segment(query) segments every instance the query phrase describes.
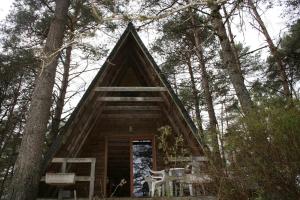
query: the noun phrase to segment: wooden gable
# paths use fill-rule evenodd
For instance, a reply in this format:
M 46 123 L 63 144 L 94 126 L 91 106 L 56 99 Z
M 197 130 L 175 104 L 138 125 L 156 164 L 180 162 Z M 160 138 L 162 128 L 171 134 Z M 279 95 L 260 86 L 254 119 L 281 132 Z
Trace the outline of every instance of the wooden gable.
M 196 137 L 197 133 L 197 129 L 175 93 L 144 45 L 138 35 L 133 25 L 130 22 L 127 28 L 119 40 L 104 64 L 92 82 L 69 119 L 63 130 L 46 155 L 45 170 L 49 161 L 54 157 L 94 157 L 97 159 L 96 164 L 96 183 L 102 183 L 95 188 L 104 187 L 106 181 L 103 181 L 109 172 L 107 164 L 110 158 L 109 165 L 124 166 L 121 162 L 127 162 L 129 154 L 127 149 L 129 138 L 155 138 L 158 133 L 158 128 L 167 125 L 171 126 L 174 133 L 182 134 L 185 141 L 193 156 L 197 156 L 202 155 L 202 147 Z M 161 162 L 158 158 L 154 168 Z
M 201 145 L 196 138 L 197 130 L 189 115 L 176 95 L 168 82 L 151 56 L 139 37 L 132 23 L 130 23 L 119 40 L 111 53 L 72 114 L 66 125 L 46 156 L 50 158 L 63 146 L 71 146 L 65 150 L 65 154 L 69 156 L 76 156 L 88 135 L 97 122 L 96 120 L 105 116 L 115 118 L 114 114 L 106 112 L 110 109 L 117 111 L 124 110 L 145 110 L 149 114 L 141 115 L 136 114 L 129 115 L 120 112 L 120 116 L 131 118 L 155 118 L 159 117 L 151 112 L 159 109 L 164 118 L 166 118 L 174 131 L 182 133 L 195 149 L 195 152 L 201 153 Z M 131 105 L 135 102 L 142 105 Z M 139 89 L 140 93 L 135 94 Z

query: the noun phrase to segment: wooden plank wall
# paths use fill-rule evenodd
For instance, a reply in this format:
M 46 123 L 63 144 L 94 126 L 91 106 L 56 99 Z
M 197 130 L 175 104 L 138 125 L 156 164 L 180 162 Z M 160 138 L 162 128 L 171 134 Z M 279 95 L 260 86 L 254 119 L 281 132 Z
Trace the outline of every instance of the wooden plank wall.
M 98 197 L 102 197 L 104 193 L 104 186 L 105 182 L 104 179 L 104 175 L 105 161 L 104 163 L 105 157 L 105 139 L 102 135 L 102 137 L 94 137 L 98 135 L 93 135 L 92 139 L 87 140 L 87 143 L 84 145 L 82 150 L 78 157 L 92 157 L 96 158 L 96 162 L 95 173 L 96 174 L 95 181 L 95 193 Z M 77 174 L 78 173 L 89 173 L 89 168 L 85 166 L 86 167 L 81 167 L 76 169 Z M 83 190 L 81 189 L 83 188 L 79 189 L 79 193 L 85 194 L 87 190 Z

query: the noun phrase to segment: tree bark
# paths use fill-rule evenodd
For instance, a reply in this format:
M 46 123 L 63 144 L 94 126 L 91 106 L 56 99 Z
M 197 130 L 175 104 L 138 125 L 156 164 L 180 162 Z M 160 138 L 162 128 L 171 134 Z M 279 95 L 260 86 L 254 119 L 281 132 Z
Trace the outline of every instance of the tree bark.
M 54 115 L 51 128 L 49 135 L 50 137 L 50 141 L 49 145 L 51 145 L 53 141 L 57 136 L 59 131 L 62 113 L 64 107 L 64 103 L 68 85 L 69 81 L 69 73 L 71 61 L 71 55 L 73 47 L 71 45 L 66 48 L 66 56 L 65 61 L 63 65 L 64 67 L 63 78 L 61 83 L 61 87 L 60 89 L 58 98 L 56 104 Z
M 51 129 L 49 135 L 50 137 L 48 146 L 49 145 L 51 145 L 53 141 L 57 136 L 59 132 L 62 115 L 63 110 L 65 103 L 65 97 L 66 95 L 69 82 L 69 76 L 71 65 L 71 60 L 73 48 L 73 44 L 70 44 L 66 49 L 66 53 L 65 58 L 63 64 L 63 78 L 61 84 L 59 93 L 52 121 Z M 81 11 L 83 1 L 79 0 L 75 2 L 74 8 L 75 10 L 74 15 L 69 17 L 68 28 L 70 32 L 69 33 L 69 40 L 72 41 L 74 40 L 74 35 L 77 24 L 79 18 L 78 17 Z
M 203 136 L 203 131 L 201 115 L 199 101 L 198 90 L 197 92 L 196 84 L 194 76 L 194 74 L 191 63 L 190 58 L 191 57 L 187 58 L 187 63 L 188 69 L 190 76 L 192 91 L 194 103 L 195 108 L 196 118 L 198 129 L 201 135 L 202 138 Z
M 173 73 L 173 77 L 174 81 L 173 84 L 174 82 L 174 91 L 177 96 L 178 94 L 178 87 L 177 82 L 176 73 Z
M 227 24 L 228 34 L 231 44 L 235 56 L 239 66 L 239 70 L 241 71 L 241 62 L 240 62 L 238 50 L 235 44 L 234 38 L 231 27 L 229 20 L 229 16 L 230 17 L 228 14 L 226 9 L 224 5 L 223 4 L 223 9 L 225 16 L 226 19 L 228 19 L 226 23 Z
M 285 65 L 279 53 L 277 48 L 274 44 L 265 25 L 258 12 L 252 0 L 248 0 L 248 3 L 251 9 L 255 19 L 258 23 L 260 27 L 261 31 L 265 37 L 269 47 L 270 51 L 274 58 L 278 66 L 280 82 L 281 80 L 283 88 L 284 95 L 288 98 L 292 97 L 291 96 L 291 93 L 289 88 L 289 84 L 287 74 L 285 69 Z
M 244 83 L 244 78 L 239 67 L 239 62 L 236 58 L 226 31 L 226 29 L 222 20 L 222 17 L 220 13 L 220 6 L 213 1 L 209 1 L 208 6 L 211 11 L 211 21 L 215 32 L 219 39 L 221 45 L 222 51 L 223 61 L 226 68 L 229 74 L 230 79 L 240 103 L 243 111 L 246 114 L 252 111 L 254 106 L 249 93 Z
M 8 199 L 13 200 L 31 200 L 36 199 L 40 177 L 41 170 L 43 145 L 45 138 L 45 133 L 47 129 L 47 124 L 49 119 L 52 93 L 55 80 L 55 75 L 58 62 L 58 55 L 63 42 L 68 9 L 70 3 L 69 0 L 56 0 L 55 17 L 51 23 L 46 42 L 43 52 L 45 57 L 46 57 L 39 72 L 33 94 L 26 124 L 19 152 L 15 166 L 15 173 L 12 179 L 12 182 L 9 189 Z
M 193 30 L 192 28 L 194 38 L 195 52 L 197 56 L 199 61 L 199 65 L 201 72 L 202 83 L 202 87 L 204 92 L 205 100 L 208 112 L 209 118 L 209 127 L 208 129 L 212 143 L 213 151 L 216 160 L 220 161 L 221 159 L 221 155 L 219 149 L 218 136 L 217 125 L 218 125 L 217 121 L 213 104 L 213 100 L 212 95 L 210 89 L 208 74 L 206 68 L 206 63 L 204 58 L 202 46 L 202 42 L 200 40 L 199 30 L 196 27 L 196 25 L 195 20 L 193 15 L 192 13 L 191 20 L 193 26 Z

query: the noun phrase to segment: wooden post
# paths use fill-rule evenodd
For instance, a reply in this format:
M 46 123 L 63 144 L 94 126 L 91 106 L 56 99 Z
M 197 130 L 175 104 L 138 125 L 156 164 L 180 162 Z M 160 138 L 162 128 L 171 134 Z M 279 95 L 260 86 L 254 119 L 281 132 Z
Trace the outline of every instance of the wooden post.
M 95 167 L 96 159 L 94 158 L 92 158 L 91 162 L 91 166 L 90 181 L 89 196 L 89 200 L 93 200 L 92 199 L 94 195 L 94 190 L 95 174 Z
M 61 172 L 64 173 L 66 172 L 67 162 L 67 161 L 65 158 L 62 163 L 62 165 Z
M 62 163 L 61 170 L 62 173 L 65 173 L 66 171 L 67 164 L 67 160 L 65 158 Z M 63 188 L 60 188 L 58 194 L 58 200 L 62 200 L 63 198 Z
M 103 192 L 105 198 L 106 196 L 106 191 L 107 187 L 106 189 L 107 174 L 107 168 L 108 162 L 107 164 L 108 160 L 108 139 L 106 135 L 105 140 L 105 156 L 104 163 L 105 161 L 104 166 L 105 164 L 104 168 L 104 172 L 103 185 Z

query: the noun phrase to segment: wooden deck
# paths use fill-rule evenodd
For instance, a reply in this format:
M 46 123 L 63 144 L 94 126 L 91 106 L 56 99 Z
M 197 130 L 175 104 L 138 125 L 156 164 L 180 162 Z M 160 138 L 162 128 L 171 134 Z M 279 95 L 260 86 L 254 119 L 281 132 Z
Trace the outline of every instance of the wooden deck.
M 198 196 L 196 197 L 158 197 L 136 198 L 129 197 L 117 198 L 95 198 L 92 200 L 151 200 L 149 199 L 154 200 L 217 200 L 217 198 L 213 196 Z M 57 198 L 55 199 L 38 198 L 37 200 L 57 200 Z M 76 200 L 88 200 L 88 198 L 77 198 Z M 64 198 L 64 200 L 75 200 L 74 198 Z
M 111 200 L 151 200 L 149 199 L 154 200 L 217 200 L 217 198 L 212 196 L 199 196 L 195 197 L 154 197 L 150 198 L 152 197 L 140 198 L 106 198 L 104 199 Z

